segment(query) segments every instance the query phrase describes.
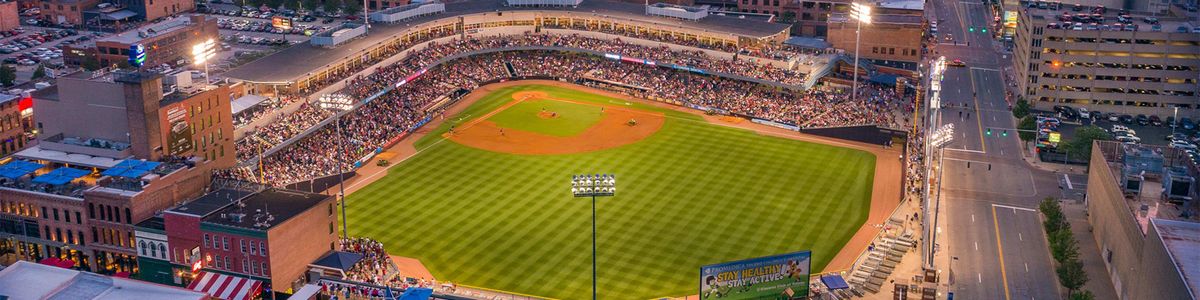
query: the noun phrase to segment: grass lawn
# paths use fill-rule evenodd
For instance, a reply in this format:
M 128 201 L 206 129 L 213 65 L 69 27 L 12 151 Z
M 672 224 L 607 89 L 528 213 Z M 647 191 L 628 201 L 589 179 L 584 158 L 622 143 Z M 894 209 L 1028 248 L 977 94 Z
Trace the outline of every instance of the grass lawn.
M 448 123 L 416 143 L 423 152 L 394 166 L 386 177 L 349 196 L 348 222 L 352 236 L 370 236 L 383 242 L 391 254 L 419 258 L 438 278 L 462 284 L 563 299 L 590 298 L 591 270 L 591 199 L 570 197 L 569 176 L 579 173 L 614 173 L 618 179 L 618 195 L 598 200 L 598 270 L 600 297 L 612 299 L 648 299 L 661 296 L 683 296 L 697 293 L 700 265 L 812 249 L 812 270 L 821 270 L 867 218 L 876 157 L 867 152 L 759 135 L 749 131 L 704 123 L 698 116 L 633 103 L 629 107 L 666 112 L 669 118 L 658 133 L 640 142 L 613 149 L 570 155 L 526 156 L 485 151 L 445 141 L 437 134 L 449 128 Z M 511 100 L 511 92 L 538 89 L 558 98 L 603 102 L 625 101 L 554 87 L 530 85 L 506 88 L 485 97 L 446 123 L 463 122 L 482 115 Z M 540 121 L 535 114 L 527 116 L 529 122 Z
M 502 127 L 538 133 L 554 136 L 574 136 L 581 133 L 599 121 L 603 115 L 599 107 L 551 100 L 528 100 L 517 104 L 494 115 L 487 119 Z M 544 109 L 548 112 L 558 113 L 557 117 L 549 118 L 531 117 L 539 114 Z

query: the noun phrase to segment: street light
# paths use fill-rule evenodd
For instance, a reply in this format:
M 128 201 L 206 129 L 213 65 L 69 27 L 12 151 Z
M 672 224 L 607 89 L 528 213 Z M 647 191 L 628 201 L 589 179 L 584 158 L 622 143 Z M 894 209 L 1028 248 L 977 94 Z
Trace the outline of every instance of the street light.
M 597 261 L 596 248 L 596 197 L 610 197 L 615 195 L 615 175 L 611 174 L 584 174 L 580 175 L 573 175 L 571 181 L 571 190 L 574 197 L 592 197 L 592 288 L 593 300 L 596 299 L 597 290 L 596 288 L 597 282 L 596 259 Z
M 344 169 L 346 160 L 344 159 L 345 151 L 344 143 L 345 137 L 342 132 L 340 118 L 345 112 L 350 110 L 353 106 L 353 100 L 350 96 L 343 94 L 327 94 L 319 97 L 317 105 L 324 109 L 336 110 L 335 120 L 339 146 L 338 153 L 339 191 L 339 204 L 341 208 L 342 222 L 342 238 L 349 238 L 347 229 L 346 210 Z
M 205 72 L 206 85 L 210 83 L 208 67 L 207 62 L 215 56 L 215 40 L 211 38 L 194 46 L 193 44 L 192 51 L 193 63 L 199 65 L 203 64 Z
M 859 51 L 861 35 L 861 27 L 863 23 L 870 24 L 871 22 L 871 7 L 858 3 L 852 3 L 851 12 L 850 16 L 857 21 L 856 34 L 854 69 L 852 91 L 852 102 L 856 100 L 858 75 L 859 59 Z

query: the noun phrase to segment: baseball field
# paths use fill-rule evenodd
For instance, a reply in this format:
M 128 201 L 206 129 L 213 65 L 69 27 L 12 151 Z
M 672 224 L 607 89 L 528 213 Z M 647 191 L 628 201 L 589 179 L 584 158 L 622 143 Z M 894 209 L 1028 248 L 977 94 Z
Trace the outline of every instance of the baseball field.
M 348 221 L 352 235 L 372 237 L 383 242 L 390 254 L 418 259 L 441 281 L 560 299 L 589 299 L 591 290 L 591 198 L 572 198 L 569 181 L 572 174 L 611 173 L 617 177 L 617 195 L 599 199 L 597 206 L 599 296 L 608 299 L 646 299 L 697 294 L 699 267 L 708 264 L 811 249 L 813 270 L 822 270 L 863 225 L 871 206 L 876 155 L 863 151 L 758 134 L 752 131 L 713 124 L 697 115 L 558 86 L 517 84 L 473 96 L 479 99 L 414 143 L 417 153 L 387 169 L 387 175 L 349 195 Z

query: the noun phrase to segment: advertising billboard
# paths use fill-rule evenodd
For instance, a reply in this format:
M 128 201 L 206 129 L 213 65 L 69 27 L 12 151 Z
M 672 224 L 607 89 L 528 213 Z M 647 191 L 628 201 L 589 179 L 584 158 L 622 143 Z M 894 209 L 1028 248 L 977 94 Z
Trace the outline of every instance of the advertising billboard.
M 704 266 L 700 269 L 700 299 L 802 299 L 807 296 L 809 287 L 809 278 L 811 270 L 811 250 L 791 253 Z
M 292 21 L 290 18 L 281 16 L 276 16 L 272 18 L 272 24 L 273 28 L 284 30 L 292 30 Z
M 141 67 L 145 63 L 146 57 L 146 50 L 144 46 L 140 44 L 135 44 L 130 46 L 130 49 L 128 57 L 128 61 L 131 66 L 136 67 Z
M 169 128 L 167 135 L 167 150 L 169 155 L 180 155 L 192 150 L 193 145 L 192 140 L 192 135 L 188 118 L 187 111 L 184 107 L 178 105 L 167 110 L 167 121 Z

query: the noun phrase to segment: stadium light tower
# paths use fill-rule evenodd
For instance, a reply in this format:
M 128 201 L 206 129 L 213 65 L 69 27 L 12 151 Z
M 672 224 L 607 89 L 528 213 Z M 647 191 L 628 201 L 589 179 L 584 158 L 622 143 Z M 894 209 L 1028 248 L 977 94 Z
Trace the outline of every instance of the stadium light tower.
M 850 17 L 857 21 L 854 68 L 852 91 L 852 101 L 856 100 L 859 62 L 859 49 L 861 37 L 861 27 L 863 23 L 870 24 L 871 22 L 871 7 L 857 2 L 852 4 Z
M 925 126 L 927 136 L 924 150 L 924 182 L 922 186 L 922 227 L 924 232 L 923 236 L 922 259 L 925 269 L 934 269 L 934 245 L 931 241 L 936 230 L 931 223 L 931 219 L 935 218 L 936 211 L 931 212 L 933 202 L 930 198 L 932 190 L 931 183 L 932 175 L 932 158 L 936 152 L 932 149 L 948 144 L 953 133 L 953 127 L 949 127 L 949 134 L 940 128 L 940 110 L 941 106 L 940 91 L 946 65 L 944 56 L 937 58 L 930 66 L 928 102 L 926 107 L 929 124 Z
M 195 45 L 193 45 L 191 55 L 192 53 L 193 63 L 199 65 L 203 65 L 205 73 L 206 85 L 210 83 L 208 67 L 207 62 L 215 56 L 215 40 L 210 38 L 210 39 Z
M 345 137 L 341 130 L 340 116 L 353 107 L 353 100 L 350 96 L 343 94 L 327 94 L 321 96 L 318 100 L 318 106 L 325 109 L 335 110 L 335 120 L 338 138 L 338 148 L 337 152 L 339 179 L 339 195 L 338 195 L 342 218 L 342 238 L 349 238 L 348 234 L 346 216 L 346 209 L 344 171 L 346 159 L 344 159 L 345 151 Z
M 596 247 L 596 197 L 610 197 L 615 195 L 616 188 L 615 183 L 615 175 L 611 174 L 585 174 L 581 175 L 573 175 L 571 181 L 571 190 L 574 197 L 592 197 L 592 288 L 593 300 L 596 299 L 597 290 Z

